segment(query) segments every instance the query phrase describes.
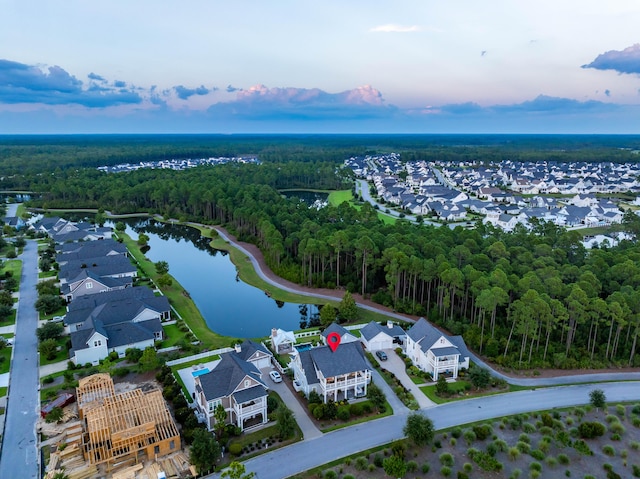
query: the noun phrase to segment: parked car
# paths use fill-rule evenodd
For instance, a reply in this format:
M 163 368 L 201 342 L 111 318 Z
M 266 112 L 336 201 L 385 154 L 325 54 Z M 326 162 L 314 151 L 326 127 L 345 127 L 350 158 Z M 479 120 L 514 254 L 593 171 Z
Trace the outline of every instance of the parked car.
M 377 350 L 375 354 L 381 361 L 386 361 L 388 358 L 385 352 L 381 350 Z
M 52 319 L 53 322 L 63 322 L 65 318 L 65 316 L 54 316 Z
M 273 382 L 278 383 L 282 382 L 282 378 L 279 372 L 274 370 L 269 372 L 269 375 Z

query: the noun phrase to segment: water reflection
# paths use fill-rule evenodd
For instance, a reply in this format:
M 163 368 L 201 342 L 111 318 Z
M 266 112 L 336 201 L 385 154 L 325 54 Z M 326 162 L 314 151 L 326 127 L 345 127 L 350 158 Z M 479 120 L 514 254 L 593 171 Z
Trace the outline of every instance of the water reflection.
M 152 262 L 167 261 L 170 266 L 170 274 L 186 289 L 203 316 L 210 329 L 222 335 L 243 338 L 253 338 L 270 335 L 271 328 L 281 328 L 287 330 L 301 329 L 319 323 L 319 312 L 315 305 L 302 305 L 273 300 L 260 289 L 250 286 L 239 279 L 237 272 L 226 251 L 217 250 L 209 246 L 209 239 L 203 238 L 195 228 L 179 225 L 169 225 L 152 220 L 136 221 L 131 220 L 127 223 L 127 231 L 133 238 L 144 232 L 149 238 L 149 249 L 146 255 Z

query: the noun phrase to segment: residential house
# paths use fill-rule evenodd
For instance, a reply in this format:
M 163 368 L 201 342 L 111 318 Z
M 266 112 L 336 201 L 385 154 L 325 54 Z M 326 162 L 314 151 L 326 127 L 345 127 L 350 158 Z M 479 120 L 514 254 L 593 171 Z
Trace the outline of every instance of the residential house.
M 422 317 L 407 331 L 405 352 L 416 367 L 431 374 L 435 382 L 440 374 L 456 379 L 460 369 L 467 369 L 469 365 L 469 352 L 461 336 L 449 336 L 443 333 L 429 323 Z
M 83 323 L 81 328 L 71 333 L 71 341 L 72 347 L 69 353 L 72 361 L 76 364 L 89 364 L 97 365 L 101 359 L 106 358 L 110 353 L 115 351 L 119 357 L 124 357 L 126 350 L 130 348 L 144 349 L 148 347 L 154 347 L 155 341 L 163 339 L 163 329 L 159 318 L 146 320 L 132 321 L 120 321 L 116 315 L 107 315 L 101 318 L 89 318 Z
M 236 425 L 242 430 L 268 422 L 267 407 L 268 389 L 260 371 L 254 364 L 243 359 L 236 351 L 221 354 L 220 362 L 210 372 L 194 377 L 195 387 L 195 401 L 197 409 L 210 431 L 215 429 L 215 410 L 220 404 L 224 407 L 227 417 L 227 423 Z
M 390 349 L 394 348 L 394 343 L 397 343 L 403 340 L 407 333 L 402 328 L 390 321 L 387 322 L 384 326 L 377 322 L 372 321 L 360 330 L 361 336 L 361 340 L 366 349 L 371 352 L 386 349 Z
M 62 285 L 66 284 L 71 279 L 76 277 L 83 271 L 89 271 L 95 275 L 102 278 L 110 277 L 111 278 L 133 278 L 137 276 L 137 269 L 126 256 L 118 254 L 114 255 L 100 256 L 97 257 L 71 260 L 60 266 L 58 276 Z
M 242 343 L 235 346 L 235 352 L 240 358 L 252 364 L 258 369 L 269 368 L 272 366 L 273 354 L 263 345 L 250 340 L 246 340 Z
M 328 327 L 323 330 L 321 334 L 321 338 L 322 342 L 326 345 L 328 335 L 335 332 L 340 335 L 341 340 L 341 344 L 345 344 L 359 341 L 358 337 L 351 333 L 350 331 L 336 323 L 331 323 Z
M 320 395 L 325 403 L 330 400 L 335 401 L 367 396 L 367 387 L 371 380 L 372 372 L 365 358 L 361 344 L 357 342 L 350 343 L 342 344 L 333 352 L 328 346 L 322 346 L 299 352 L 295 352 L 289 365 L 294 374 L 294 390 L 303 391 L 307 396 L 313 390 Z
M 72 261 L 86 261 L 94 258 L 108 256 L 119 255 L 127 257 L 128 253 L 126 246 L 123 244 L 111 239 L 83 242 L 66 243 L 59 245 L 57 249 L 60 253 L 56 255 L 56 261 L 60 267 Z
M 164 296 L 155 296 L 148 287 L 133 287 L 127 289 L 111 291 L 95 295 L 89 295 L 81 296 L 73 301 L 68 306 L 68 311 L 64 319 L 64 325 L 68 327 L 70 332 L 74 332 L 84 329 L 86 324 L 96 320 L 105 325 L 127 322 L 137 323 L 156 319 L 163 321 L 170 319 L 171 308 L 168 299 Z
M 271 344 L 274 351 L 278 354 L 285 354 L 291 352 L 296 342 L 295 334 L 291 331 L 285 331 L 281 329 L 273 328 L 271 334 Z
M 84 269 L 79 272 L 77 276 L 69 279 L 66 283 L 60 285 L 61 295 L 69 302 L 81 296 L 97 294 L 115 290 L 129 288 L 133 286 L 132 277 L 117 278 L 107 277 L 100 277 L 91 271 Z

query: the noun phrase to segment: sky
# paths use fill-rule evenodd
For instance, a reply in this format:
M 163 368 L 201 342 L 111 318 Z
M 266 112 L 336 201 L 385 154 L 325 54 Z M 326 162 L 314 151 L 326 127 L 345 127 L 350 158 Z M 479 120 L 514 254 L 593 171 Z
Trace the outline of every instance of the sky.
M 84 133 L 640 133 L 640 1 L 636 0 L 368 0 L 325 0 L 317 3 L 304 0 L 187 0 L 113 0 L 102 2 L 82 0 L 0 0 L 0 134 Z

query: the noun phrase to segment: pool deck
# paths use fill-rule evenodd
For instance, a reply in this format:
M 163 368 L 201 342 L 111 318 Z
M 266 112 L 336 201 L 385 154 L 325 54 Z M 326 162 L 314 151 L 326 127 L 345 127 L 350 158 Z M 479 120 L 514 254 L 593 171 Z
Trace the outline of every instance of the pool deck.
M 218 358 L 218 360 L 208 361 L 203 361 L 202 363 L 178 370 L 178 374 L 179 374 L 185 386 L 193 399 L 195 390 L 194 372 L 204 371 L 206 368 L 209 371 L 213 370 L 220 361 Z

